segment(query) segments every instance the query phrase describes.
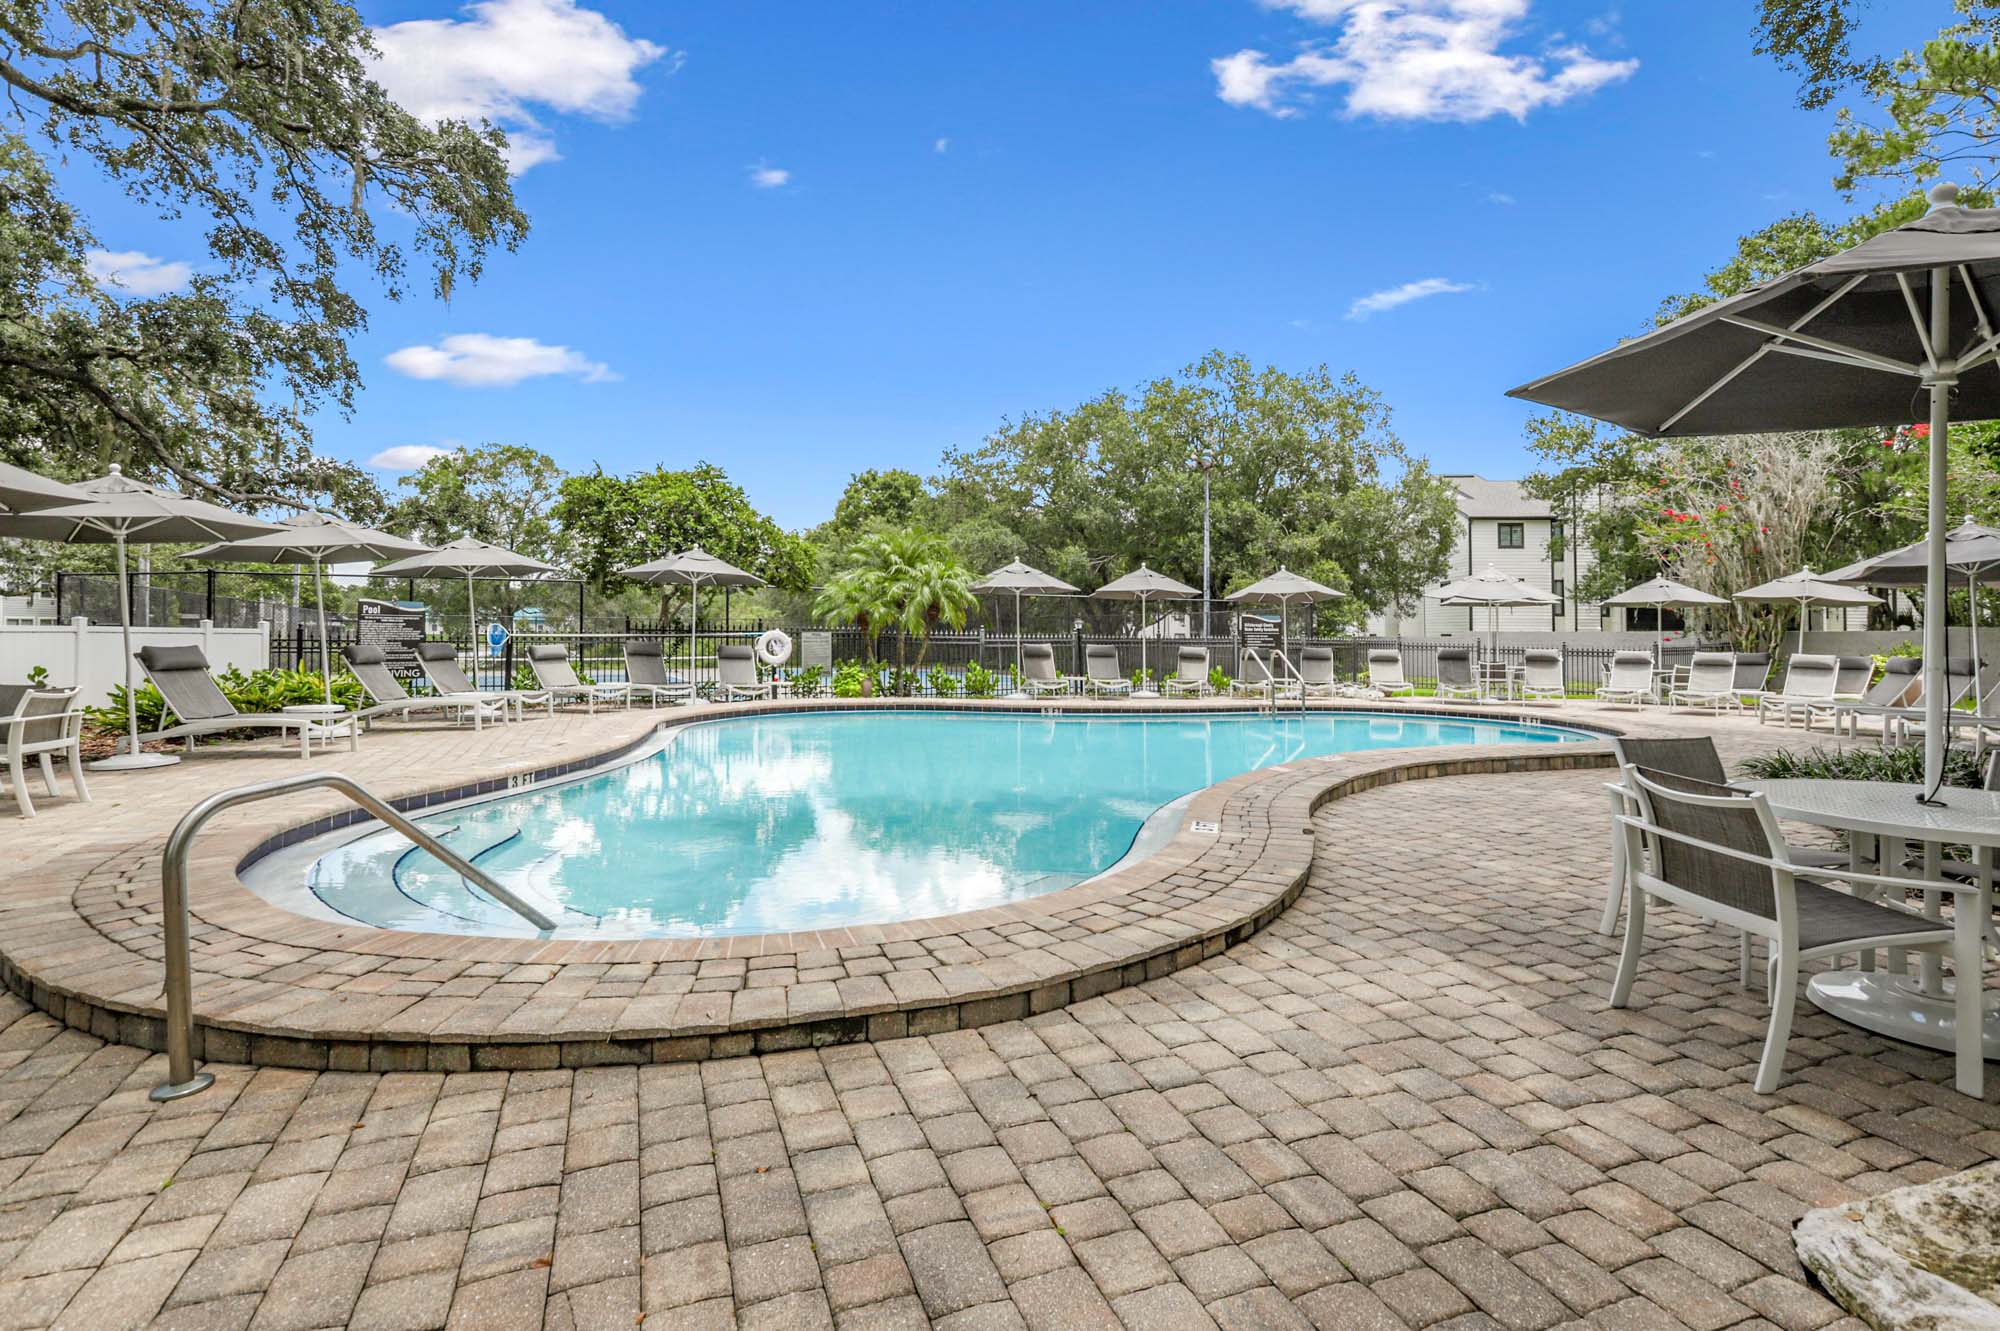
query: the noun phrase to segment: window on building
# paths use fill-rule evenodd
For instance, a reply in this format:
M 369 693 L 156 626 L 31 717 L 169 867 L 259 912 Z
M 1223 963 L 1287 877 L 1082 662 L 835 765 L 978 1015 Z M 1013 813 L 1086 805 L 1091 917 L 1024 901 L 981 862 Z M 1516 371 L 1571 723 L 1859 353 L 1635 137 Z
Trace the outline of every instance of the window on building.
M 1497 525 L 1497 546 L 1502 549 L 1522 549 L 1525 545 L 1525 524 L 1518 522 L 1502 522 Z
M 1551 544 L 1559 546 L 1563 540 L 1565 531 L 1563 521 L 1551 521 L 1550 534 Z
M 1552 594 L 1566 607 L 1566 592 L 1564 579 L 1558 578 L 1552 580 Z M 1559 606 L 1558 614 L 1564 611 Z

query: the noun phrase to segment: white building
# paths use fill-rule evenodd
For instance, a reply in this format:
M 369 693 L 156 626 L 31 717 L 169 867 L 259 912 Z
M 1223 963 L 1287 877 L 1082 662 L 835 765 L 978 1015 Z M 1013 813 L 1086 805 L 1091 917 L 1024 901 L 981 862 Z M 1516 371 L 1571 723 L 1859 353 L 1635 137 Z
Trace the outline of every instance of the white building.
M 1572 591 L 1594 559 L 1580 540 L 1566 539 L 1547 502 L 1528 496 L 1519 480 L 1493 480 L 1473 475 L 1443 475 L 1456 490 L 1459 521 L 1445 582 L 1496 566 L 1506 574 L 1560 598 L 1561 605 L 1503 608 L 1497 611 L 1499 630 L 1552 633 L 1594 632 L 1624 624 L 1611 624 L 1595 604 L 1579 604 Z M 1441 583 L 1428 588 L 1419 605 L 1383 614 L 1376 631 L 1392 636 L 1428 637 L 1486 631 L 1493 623 L 1490 609 L 1444 606 L 1432 594 Z

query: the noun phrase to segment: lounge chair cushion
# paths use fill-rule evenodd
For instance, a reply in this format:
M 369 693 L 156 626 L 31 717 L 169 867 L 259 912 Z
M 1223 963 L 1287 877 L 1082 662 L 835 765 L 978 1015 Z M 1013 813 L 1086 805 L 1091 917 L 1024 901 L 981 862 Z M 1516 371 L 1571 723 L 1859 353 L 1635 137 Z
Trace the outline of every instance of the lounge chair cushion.
M 527 649 L 528 658 L 533 661 L 553 661 L 566 660 L 568 655 L 566 646 L 561 644 L 532 644 Z
M 750 646 L 742 644 L 725 644 L 718 647 L 716 654 L 718 660 L 725 660 L 738 661 L 754 659 L 754 651 Z
M 149 673 L 165 671 L 208 671 L 209 664 L 200 648 L 194 645 L 147 645 L 135 653 Z
M 350 664 L 360 666 L 369 666 L 386 664 L 387 657 L 385 651 L 379 647 L 360 644 L 350 644 L 342 648 L 342 654 Z
M 664 656 L 663 647 L 659 643 L 629 642 L 624 645 L 625 654 L 629 657 L 639 656 L 660 658 Z
M 457 661 L 458 649 L 454 643 L 446 642 L 426 641 L 416 644 L 416 653 L 422 661 Z

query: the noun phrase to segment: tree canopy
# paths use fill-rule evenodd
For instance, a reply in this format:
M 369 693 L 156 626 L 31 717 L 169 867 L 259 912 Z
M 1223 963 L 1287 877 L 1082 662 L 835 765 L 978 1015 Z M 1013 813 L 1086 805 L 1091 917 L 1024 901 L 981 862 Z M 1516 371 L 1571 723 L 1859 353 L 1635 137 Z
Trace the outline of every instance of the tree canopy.
M 552 513 L 568 544 L 570 557 L 579 574 L 602 589 L 623 586 L 618 570 L 697 545 L 785 590 L 804 591 L 813 581 L 814 561 L 807 543 L 758 510 L 719 466 L 702 463 L 681 472 L 660 467 L 624 478 L 599 471 L 564 478 Z

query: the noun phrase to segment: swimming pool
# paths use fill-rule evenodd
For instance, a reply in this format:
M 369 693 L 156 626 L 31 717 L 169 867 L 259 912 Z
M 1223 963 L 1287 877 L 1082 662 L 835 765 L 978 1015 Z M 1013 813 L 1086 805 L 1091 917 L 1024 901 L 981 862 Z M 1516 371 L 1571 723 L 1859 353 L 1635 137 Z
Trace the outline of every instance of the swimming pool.
M 1596 737 L 1559 726 L 1374 713 L 1178 716 L 836 711 L 781 713 L 689 724 L 671 731 L 659 751 L 598 775 L 432 811 L 419 821 L 503 884 L 555 910 L 561 937 L 682 937 L 813 929 L 920 918 L 978 909 L 1074 885 L 1107 870 L 1130 852 L 1148 818 L 1185 795 L 1244 772 L 1323 754 L 1424 746 L 1572 742 Z M 390 928 L 500 935 L 530 934 L 527 925 L 395 832 L 348 829 L 251 864 L 245 881 L 278 904 Z

